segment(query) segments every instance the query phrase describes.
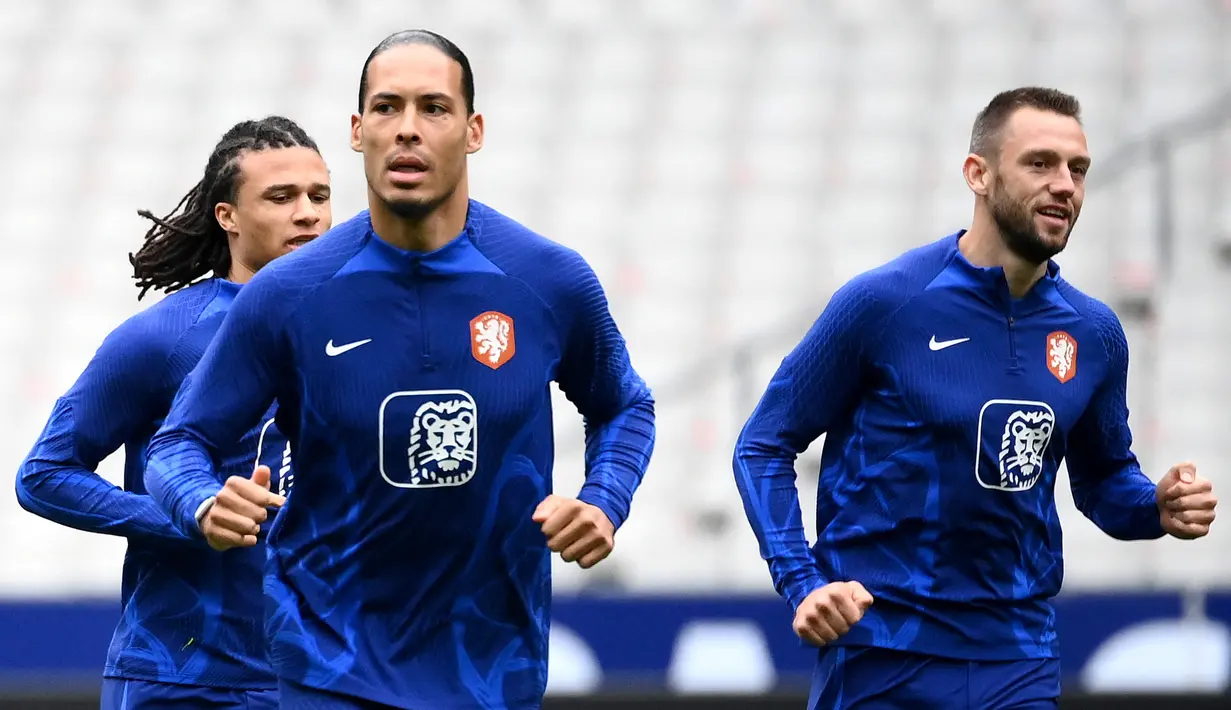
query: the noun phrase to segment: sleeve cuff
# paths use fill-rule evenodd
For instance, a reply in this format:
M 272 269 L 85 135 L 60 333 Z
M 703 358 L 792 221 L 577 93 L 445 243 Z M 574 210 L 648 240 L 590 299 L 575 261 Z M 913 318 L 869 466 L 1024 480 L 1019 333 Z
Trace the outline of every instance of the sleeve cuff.
M 208 512 L 212 507 L 216 501 L 216 496 L 212 495 L 203 501 L 197 508 L 194 514 L 194 518 L 196 522 L 198 530 L 199 531 L 203 519 Z
M 601 496 L 594 495 L 591 490 L 584 487 L 578 495 L 578 500 L 598 508 L 604 513 L 612 524 L 614 529 L 618 531 L 622 525 L 625 518 L 619 515 L 612 505 Z

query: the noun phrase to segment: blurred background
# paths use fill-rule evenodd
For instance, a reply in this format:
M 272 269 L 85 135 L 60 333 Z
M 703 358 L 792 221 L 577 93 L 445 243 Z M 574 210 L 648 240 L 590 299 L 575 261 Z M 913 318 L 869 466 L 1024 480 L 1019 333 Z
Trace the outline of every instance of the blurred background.
M 452 38 L 470 55 L 487 128 L 486 147 L 471 159 L 472 195 L 585 255 L 600 275 L 638 368 L 655 390 L 659 415 L 657 452 L 613 556 L 591 572 L 558 564 L 550 687 L 561 698 L 661 692 L 737 696 L 743 708 L 774 695 L 801 708 L 812 658 L 792 637 L 788 607 L 775 596 L 731 478 L 733 439 L 773 371 L 843 281 L 910 248 L 967 226 L 973 203 L 959 173 L 975 114 L 997 91 L 1027 84 L 1055 86 L 1081 99 L 1094 165 L 1083 215 L 1060 262 L 1064 276 L 1117 309 L 1131 344 L 1130 403 L 1137 454 L 1156 479 L 1171 464 L 1191 458 L 1225 495 L 1231 488 L 1231 367 L 1231 1 L 1210 0 L 423 0 L 0 0 L 0 259 L 4 367 L 0 369 L 0 452 L 15 472 L 52 409 L 108 332 L 139 308 L 127 258 L 148 227 L 135 210 L 169 211 L 199 178 L 213 143 L 235 121 L 279 112 L 301 123 L 319 144 L 332 172 L 335 224 L 366 207 L 361 159 L 346 142 L 361 66 L 370 49 L 392 31 L 423 26 Z M 1065 529 L 1066 581 L 1058 606 L 1066 693 L 1227 692 L 1231 666 L 1231 523 L 1198 542 L 1123 543 L 1109 539 L 1074 509 L 1064 474 L 1055 490 Z M 11 493 L 0 502 L 0 689 L 12 707 L 38 707 L 33 695 L 96 695 L 105 649 L 116 620 L 124 541 L 61 528 L 21 511 Z M 556 490 L 575 491 L 582 482 L 582 433 L 576 412 L 559 396 Z M 820 441 L 796 467 L 810 536 Z M 119 483 L 122 461 L 113 456 L 100 472 Z

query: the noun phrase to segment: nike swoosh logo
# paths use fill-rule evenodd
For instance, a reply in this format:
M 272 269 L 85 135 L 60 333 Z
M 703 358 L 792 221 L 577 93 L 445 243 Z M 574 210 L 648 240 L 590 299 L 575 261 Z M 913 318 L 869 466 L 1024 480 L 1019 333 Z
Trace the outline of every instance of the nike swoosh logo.
M 931 351 L 938 351 L 959 344 L 969 341 L 969 337 L 950 340 L 938 342 L 933 335 L 928 345 Z
M 333 357 L 340 355 L 370 342 L 373 339 L 369 338 L 339 346 L 335 346 L 332 339 L 326 344 L 325 348 L 326 356 Z

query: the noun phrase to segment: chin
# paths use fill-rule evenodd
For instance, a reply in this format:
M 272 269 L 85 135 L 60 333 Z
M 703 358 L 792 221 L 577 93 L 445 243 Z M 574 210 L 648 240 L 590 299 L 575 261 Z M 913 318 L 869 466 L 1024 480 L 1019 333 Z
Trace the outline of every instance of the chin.
M 381 198 L 387 209 L 395 215 L 405 219 L 413 219 L 425 217 L 440 205 L 440 201 L 412 198 L 402 194 L 395 194 Z

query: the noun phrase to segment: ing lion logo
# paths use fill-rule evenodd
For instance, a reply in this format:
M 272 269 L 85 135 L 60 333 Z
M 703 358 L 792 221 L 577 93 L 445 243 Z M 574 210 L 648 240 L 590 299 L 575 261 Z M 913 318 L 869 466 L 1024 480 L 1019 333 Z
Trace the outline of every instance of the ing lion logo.
M 1043 454 L 1050 440 L 1054 425 L 1054 415 L 1047 410 L 1024 411 L 1014 411 L 1006 423 L 1000 446 L 999 459 L 1000 487 L 1007 490 L 1021 490 L 1033 487 L 1043 470 Z
M 1048 448 L 1057 424 L 1055 412 L 1047 402 L 1026 400 L 994 399 L 985 403 L 979 413 L 975 458 L 975 475 L 979 485 L 986 489 L 1010 492 L 1022 492 L 1030 490 L 1059 464 L 1049 458 Z
M 459 398 L 445 401 L 427 401 L 420 405 L 414 415 L 407 452 L 411 486 L 458 485 L 466 483 L 474 475 L 476 459 L 476 412 L 472 400 Z
M 513 318 L 496 311 L 489 311 L 476 316 L 470 323 L 472 354 L 476 360 L 493 369 L 497 369 L 507 362 L 514 356 L 516 348 Z
M 1057 331 L 1047 335 L 1047 368 L 1062 383 L 1066 383 L 1075 376 L 1077 368 L 1077 341 L 1065 331 Z

